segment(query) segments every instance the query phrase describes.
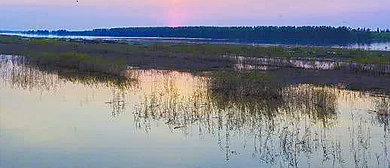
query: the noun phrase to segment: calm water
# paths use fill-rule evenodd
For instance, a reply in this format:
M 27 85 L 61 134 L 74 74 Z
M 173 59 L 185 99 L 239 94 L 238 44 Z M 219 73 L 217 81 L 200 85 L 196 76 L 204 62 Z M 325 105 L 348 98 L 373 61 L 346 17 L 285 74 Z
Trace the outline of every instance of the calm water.
M 128 70 L 126 78 L 120 79 L 82 75 L 65 71 L 49 70 L 25 64 L 14 57 L 2 55 L 0 67 L 0 168 L 25 167 L 33 168 L 58 167 L 63 168 L 78 167 L 138 167 L 143 168 L 160 167 L 329 167 L 390 167 L 390 97 L 378 94 L 371 94 L 341 89 L 334 87 L 322 87 L 306 84 L 286 86 L 272 93 L 273 88 L 259 88 L 249 91 L 242 87 L 226 90 L 219 90 L 214 79 L 183 72 L 155 70 Z M 249 94 L 255 92 L 261 95 Z
M 44 38 L 56 38 L 79 39 L 84 39 L 88 40 L 99 39 L 117 41 L 119 40 L 131 42 L 160 42 L 183 43 L 205 43 L 226 44 L 245 44 L 252 45 L 251 43 L 244 43 L 230 42 L 229 40 L 223 39 L 198 38 L 188 38 L 166 37 L 115 37 L 93 36 L 67 36 L 45 35 L 30 34 L 12 33 L 0 33 L 4 35 L 13 35 L 25 37 Z M 388 41 L 386 42 L 376 42 L 364 44 L 351 44 L 345 45 L 339 46 L 341 45 L 325 46 L 326 47 L 338 48 L 355 49 L 371 50 L 386 51 L 390 51 L 390 42 Z M 272 44 L 268 44 L 254 43 L 253 45 L 261 45 L 267 46 L 269 45 L 273 46 L 277 45 L 284 46 L 293 46 L 295 45 Z

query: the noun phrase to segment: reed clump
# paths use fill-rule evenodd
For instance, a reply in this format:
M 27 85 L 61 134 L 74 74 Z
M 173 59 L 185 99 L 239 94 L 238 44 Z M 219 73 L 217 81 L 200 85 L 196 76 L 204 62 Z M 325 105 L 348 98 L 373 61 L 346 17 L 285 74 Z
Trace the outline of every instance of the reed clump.
M 49 52 L 44 52 L 30 57 L 30 60 L 40 65 L 44 65 L 52 67 L 56 67 L 65 68 L 76 70 L 80 72 L 86 72 L 106 74 L 113 75 L 121 75 L 123 70 L 124 70 L 128 67 L 125 62 L 121 60 L 113 61 L 104 59 L 100 57 L 92 56 L 88 54 L 84 53 L 72 52 L 59 53 Z

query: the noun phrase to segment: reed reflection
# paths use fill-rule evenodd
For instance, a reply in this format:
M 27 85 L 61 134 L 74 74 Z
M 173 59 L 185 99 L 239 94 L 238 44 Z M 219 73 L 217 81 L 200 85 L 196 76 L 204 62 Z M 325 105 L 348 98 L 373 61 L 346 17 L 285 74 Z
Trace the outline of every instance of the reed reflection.
M 192 129 L 196 127 L 200 137 L 211 135 L 217 138 L 217 144 L 224 153 L 227 161 L 243 152 L 232 140 L 253 141 L 252 157 L 256 158 L 264 163 L 286 167 L 299 167 L 320 164 L 335 167 L 352 166 L 354 163 L 356 167 L 377 165 L 388 165 L 388 152 L 383 150 L 371 149 L 370 145 L 374 142 L 379 141 L 383 142 L 382 149 L 388 149 L 389 138 L 386 134 L 378 139 L 372 139 L 369 135 L 374 126 L 372 125 L 356 125 L 350 125 L 347 132 L 340 125 L 347 124 L 344 118 L 339 118 L 339 113 L 344 112 L 338 110 L 340 101 L 353 101 L 365 98 L 364 94 L 352 92 L 347 90 L 341 90 L 336 87 L 315 86 L 307 84 L 286 86 L 269 84 L 265 82 L 231 81 L 231 79 L 221 79 L 210 77 L 193 77 L 198 79 L 192 84 L 197 88 L 189 95 L 184 95 L 177 91 L 178 86 L 174 85 L 170 81 L 164 84 L 158 83 L 153 91 L 143 95 L 144 98 L 138 106 L 134 116 L 137 128 L 149 132 L 153 122 L 160 121 L 164 123 L 174 132 L 180 131 L 186 135 L 191 135 Z M 348 123 L 356 123 L 363 122 L 368 123 L 375 122 L 365 113 L 357 122 L 352 116 Z M 383 103 L 376 108 L 387 109 Z M 374 152 L 377 159 L 372 159 Z M 350 136 L 343 136 L 348 132 Z M 367 99 L 371 102 L 376 99 Z M 348 140 L 350 145 L 346 146 Z M 160 88 L 160 84 L 165 87 Z M 377 161 L 383 161 L 378 164 Z
M 131 74 L 130 72 L 126 72 L 126 74 L 120 75 L 103 75 L 95 73 L 91 73 L 80 71 L 76 69 L 71 69 L 48 66 L 42 64 L 38 64 L 23 57 L 17 56 L 0 56 L 0 73 L 3 80 L 4 81 L 9 84 L 16 88 L 29 89 L 29 90 L 34 89 L 45 91 L 55 90 L 61 88 L 66 82 L 70 82 L 74 84 L 78 84 L 90 87 L 94 87 L 99 88 L 99 87 L 114 88 L 122 90 L 126 90 L 136 85 L 137 81 L 136 77 Z
M 378 124 L 385 129 L 383 130 L 386 131 L 390 132 L 390 110 L 390 99 L 387 97 L 382 97 L 375 101 L 374 104 L 374 109 L 369 111 L 374 115 L 375 115 L 375 120 L 377 124 Z
M 26 63 L 29 61 L 26 59 L 21 57 L 7 56 L 2 56 L 0 63 L 0 70 L 1 76 L 6 85 L 11 83 L 12 87 L 26 89 L 30 90 L 34 88 L 41 90 L 51 90 L 60 87 L 62 83 L 58 76 L 56 75 L 41 71 L 34 67 L 28 66 Z
M 108 88 L 112 90 L 112 97 L 104 103 L 112 110 L 111 116 L 116 117 L 126 109 L 125 95 L 129 94 L 129 90 L 134 90 L 137 86 L 137 76 L 133 75 L 130 71 L 123 72 L 122 75 L 105 75 L 80 71 L 77 69 L 62 68 L 50 66 L 44 64 L 40 64 L 20 56 L 0 56 L 0 73 L 5 85 L 9 85 L 13 88 L 19 88 L 27 90 L 37 90 L 42 93 L 45 92 L 55 92 L 63 88 L 68 82 L 76 86 L 74 87 L 84 87 L 100 89 L 103 88 Z
M 367 95 L 363 93 L 344 90 L 331 86 L 316 86 L 309 84 L 289 85 L 277 84 L 266 81 L 262 76 L 254 76 L 250 73 L 248 78 L 236 78 L 225 74 L 210 76 L 196 76 L 192 73 L 160 70 L 129 70 L 122 76 L 103 76 L 80 73 L 68 70 L 37 67 L 25 60 L 14 57 L 7 57 L 2 60 L 0 66 L 0 73 L 5 84 L 9 84 L 16 88 L 29 89 L 35 89 L 49 91 L 59 89 L 66 83 L 73 83 L 75 87 L 82 87 L 109 88 L 112 92 L 111 96 L 101 103 L 109 107 L 111 117 L 119 117 L 128 109 L 132 109 L 135 128 L 150 134 L 155 122 L 161 122 L 170 129 L 172 133 L 179 132 L 191 137 L 193 132 L 199 133 L 199 137 L 216 139 L 216 144 L 227 160 L 235 159 L 245 153 L 250 153 L 252 157 L 263 163 L 284 167 L 309 167 L 320 165 L 327 167 L 385 167 L 390 165 L 389 156 L 390 138 L 388 133 L 389 129 L 389 98 L 383 95 Z M 367 103 L 368 109 L 345 106 L 350 102 Z

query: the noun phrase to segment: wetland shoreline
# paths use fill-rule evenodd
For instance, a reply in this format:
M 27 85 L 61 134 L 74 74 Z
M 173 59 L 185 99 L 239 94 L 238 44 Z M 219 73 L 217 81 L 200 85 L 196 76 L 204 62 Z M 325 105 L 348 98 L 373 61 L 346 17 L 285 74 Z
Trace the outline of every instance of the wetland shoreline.
M 151 69 L 172 70 L 192 72 L 197 75 L 208 75 L 213 76 L 222 74 L 224 78 L 245 74 L 239 80 L 249 80 L 253 82 L 265 82 L 281 84 L 294 84 L 307 83 L 323 85 L 341 85 L 347 89 L 366 90 L 373 92 L 381 92 L 390 93 L 390 86 L 386 85 L 390 82 L 390 51 L 371 51 L 316 47 L 295 47 L 265 46 L 233 45 L 207 44 L 147 43 L 128 43 L 121 41 L 89 40 L 82 39 L 62 39 L 30 38 L 0 35 L 0 53 L 6 55 L 20 55 L 28 58 L 31 63 L 38 65 L 43 69 L 59 69 L 64 72 L 73 72 L 89 74 L 93 76 L 122 76 L 124 71 L 132 67 L 143 69 Z M 222 70 L 228 73 L 217 73 Z M 209 70 L 213 73 L 203 73 Z
M 246 58 L 247 65 L 253 63 L 255 59 L 264 59 L 297 60 L 310 60 L 339 62 L 341 61 L 367 65 L 379 65 L 390 64 L 390 51 L 369 51 L 357 49 L 328 48 L 324 47 L 296 46 L 298 47 L 274 46 L 255 46 L 243 44 L 197 44 L 177 43 L 155 42 L 130 42 L 118 40 L 117 41 L 97 39 L 61 39 L 39 38 L 0 35 L 0 53 L 7 55 L 20 55 L 42 59 L 59 58 L 62 60 L 73 60 L 85 62 L 92 61 L 98 61 L 111 64 L 125 64 L 137 67 L 144 67 L 163 68 L 181 70 L 214 70 L 234 68 L 233 64 Z M 238 56 L 240 60 L 237 60 Z

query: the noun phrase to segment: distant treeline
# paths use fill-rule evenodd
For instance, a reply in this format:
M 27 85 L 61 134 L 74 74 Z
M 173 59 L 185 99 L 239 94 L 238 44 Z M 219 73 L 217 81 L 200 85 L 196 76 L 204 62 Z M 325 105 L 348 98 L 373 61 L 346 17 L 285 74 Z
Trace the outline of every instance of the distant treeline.
M 355 29 L 347 27 L 314 26 L 303 26 L 299 27 L 291 26 L 267 26 L 245 27 L 204 27 L 201 26 L 197 27 L 135 27 L 123 28 L 97 29 L 85 31 L 70 31 L 64 30 L 50 31 L 46 30 L 30 31 L 24 32 L 31 34 L 54 35 L 65 36 L 69 35 L 78 36 L 104 36 L 127 37 L 172 37 L 195 38 L 225 39 L 230 41 L 241 42 L 272 43 L 280 43 L 289 44 L 293 43 L 300 44 L 340 44 L 347 43 L 366 42 L 372 40 L 390 40 L 390 30 L 372 30 L 364 28 L 359 28 Z

